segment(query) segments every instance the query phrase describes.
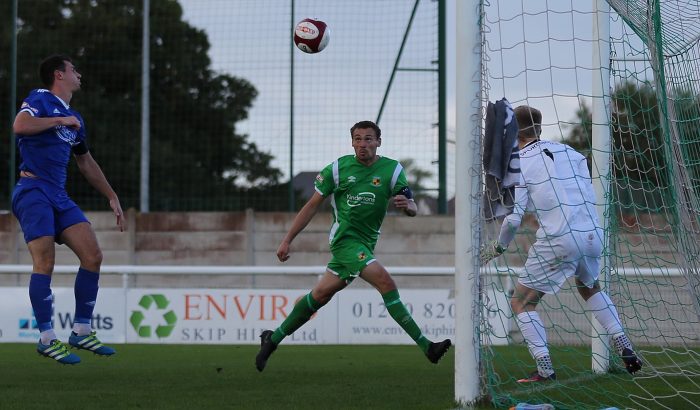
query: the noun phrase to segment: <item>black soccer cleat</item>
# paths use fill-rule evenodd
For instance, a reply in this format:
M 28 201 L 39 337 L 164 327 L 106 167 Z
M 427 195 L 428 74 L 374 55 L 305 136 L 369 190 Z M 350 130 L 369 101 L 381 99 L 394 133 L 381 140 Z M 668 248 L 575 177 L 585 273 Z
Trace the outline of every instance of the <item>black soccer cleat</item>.
M 451 345 L 451 339 L 446 339 L 441 342 L 431 342 L 427 351 L 426 355 L 430 362 L 437 364 L 438 362 L 449 349 Z
M 272 330 L 266 330 L 261 333 L 260 337 L 261 341 L 261 347 L 259 353 L 257 354 L 255 363 L 258 371 L 261 372 L 263 371 L 270 356 L 277 348 L 277 346 L 271 339 L 273 332 Z
M 625 367 L 629 374 L 633 374 L 641 369 L 643 365 L 642 361 L 637 357 L 633 350 L 627 348 L 623 349 L 621 357 L 625 365 Z

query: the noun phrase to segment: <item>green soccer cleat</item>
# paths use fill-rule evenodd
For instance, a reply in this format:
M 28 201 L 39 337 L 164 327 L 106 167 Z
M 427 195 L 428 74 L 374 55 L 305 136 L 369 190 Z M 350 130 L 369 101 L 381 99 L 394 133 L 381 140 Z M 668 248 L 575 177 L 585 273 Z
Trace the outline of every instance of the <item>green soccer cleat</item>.
M 73 347 L 91 351 L 96 354 L 102 356 L 110 356 L 116 353 L 116 352 L 113 348 L 103 345 L 100 340 L 96 336 L 96 332 L 94 331 L 87 335 L 79 336 L 74 332 L 72 332 L 69 338 L 69 344 Z
M 431 342 L 426 353 L 425 353 L 427 357 L 432 363 L 437 364 L 438 362 L 449 349 L 451 345 L 451 339 L 446 339 L 441 342 Z
M 37 352 L 42 356 L 53 359 L 62 364 L 70 364 L 72 365 L 80 363 L 80 357 L 70 352 L 67 346 L 59 340 L 55 339 L 51 341 L 49 345 L 43 345 L 40 340 L 37 345 Z

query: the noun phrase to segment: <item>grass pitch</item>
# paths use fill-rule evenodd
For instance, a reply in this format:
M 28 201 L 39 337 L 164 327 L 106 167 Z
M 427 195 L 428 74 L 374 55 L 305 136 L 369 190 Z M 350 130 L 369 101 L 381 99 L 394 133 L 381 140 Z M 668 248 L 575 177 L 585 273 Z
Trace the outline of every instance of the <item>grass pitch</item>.
M 519 384 L 515 381 L 528 370 L 534 370 L 534 364 L 527 350 L 522 347 L 503 347 L 494 349 L 493 375 L 499 382 L 490 392 L 497 403 L 502 403 L 495 408 L 506 408 L 516 402 L 551 403 L 558 409 L 602 409 L 610 407 L 641 409 L 700 409 L 700 349 L 690 350 L 681 349 L 641 347 L 639 351 L 645 366 L 633 376 L 628 374 L 617 356 L 610 362 L 611 372 L 604 374 L 594 374 L 591 370 L 591 347 L 576 347 L 552 346 L 550 350 L 558 380 L 553 383 Z
M 2 358 L 0 362 L 0 409 L 92 408 L 101 409 L 351 409 L 444 409 L 453 407 L 453 351 L 449 352 L 439 365 L 432 365 L 415 346 L 304 346 L 282 345 L 271 357 L 264 372 L 260 373 L 255 369 L 254 362 L 259 346 L 181 345 L 116 345 L 117 355 L 105 359 L 83 351 L 72 350 L 80 355 L 82 362 L 73 366 L 61 365 L 52 360 L 38 356 L 31 344 L 1 344 Z
M 264 372 L 258 373 L 253 362 L 259 346 L 183 345 L 116 345 L 118 352 L 114 357 L 102 358 L 83 351 L 74 351 L 82 357 L 80 365 L 66 366 L 36 355 L 31 344 L 0 344 L 0 409 L 90 408 L 105 409 L 357 409 L 454 409 L 454 351 L 450 350 L 438 365 L 430 364 L 416 346 L 305 346 L 283 345 L 273 354 Z M 496 408 L 505 408 L 519 401 L 554 403 L 557 409 L 572 408 L 597 409 L 614 405 L 620 408 L 694 408 L 700 400 L 697 382 L 699 352 L 694 351 L 677 354 L 671 351 L 648 352 L 645 357 L 653 363 L 633 379 L 624 372 L 596 376 L 590 373 L 590 350 L 583 348 L 552 348 L 558 378 L 558 382 L 528 386 L 519 385 L 514 381 L 533 366 L 525 347 L 495 348 L 495 374 L 501 383 L 491 393 L 502 400 Z M 669 364 L 680 364 L 686 362 L 686 377 L 662 373 Z M 478 409 L 495 408 L 489 403 L 484 402 Z

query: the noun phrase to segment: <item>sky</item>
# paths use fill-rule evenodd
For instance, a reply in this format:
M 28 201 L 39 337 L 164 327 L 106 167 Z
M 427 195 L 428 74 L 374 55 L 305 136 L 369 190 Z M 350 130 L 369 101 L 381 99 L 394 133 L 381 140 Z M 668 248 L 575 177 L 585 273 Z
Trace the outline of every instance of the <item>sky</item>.
M 355 121 L 376 119 L 414 2 L 410 0 L 295 0 L 293 19 L 290 0 L 180 0 L 186 22 L 207 32 L 211 45 L 210 56 L 215 70 L 247 79 L 260 91 L 248 119 L 237 125 L 239 131 L 247 133 L 260 149 L 271 153 L 287 178 L 289 174 L 290 141 L 290 60 L 294 58 L 294 172 L 317 171 L 337 157 L 352 153 L 348 129 Z M 592 5 L 591 1 L 492 0 L 486 8 L 486 64 L 488 75 L 485 88 L 491 101 L 506 97 L 515 106 L 526 103 L 541 109 L 544 119 L 543 135 L 549 139 L 560 139 L 567 134 L 581 100 L 590 105 L 592 78 L 599 73 L 592 60 Z M 398 67 L 423 71 L 402 71 L 396 74 L 380 124 L 383 130 L 383 143 L 379 153 L 398 159 L 412 158 L 420 168 L 437 173 L 437 92 L 436 73 L 424 70 L 435 68 L 437 27 L 435 1 L 421 0 Z M 447 31 L 448 173 L 448 197 L 454 193 L 454 140 L 455 28 L 455 0 L 447 0 Z M 326 50 L 313 55 L 290 49 L 293 23 L 307 17 L 319 18 L 329 25 L 331 38 Z M 430 188 L 438 185 L 434 176 L 428 183 Z
M 317 171 L 337 157 L 351 153 L 349 128 L 359 120 L 376 120 L 401 42 L 403 33 L 413 7 L 413 2 L 398 0 L 382 1 L 358 0 L 353 2 L 296 0 L 293 22 L 299 21 L 308 16 L 324 20 L 330 27 L 330 42 L 325 51 L 311 56 L 294 48 L 294 172 Z M 277 159 L 275 163 L 288 175 L 290 126 L 290 52 L 292 28 L 290 2 L 285 0 L 232 1 L 220 0 L 182 0 L 184 19 L 193 25 L 206 31 L 212 46 L 210 52 L 213 69 L 248 79 L 259 91 L 248 120 L 239 123 L 239 130 L 249 134 L 260 149 L 269 151 Z M 437 91 L 436 72 L 401 72 L 395 76 L 380 125 L 384 131 L 382 152 L 397 159 L 414 158 L 424 167 L 435 167 L 436 154 Z M 427 69 L 435 68 L 433 53 L 436 49 L 435 3 L 422 1 L 419 5 L 414 23 L 401 60 L 401 67 Z

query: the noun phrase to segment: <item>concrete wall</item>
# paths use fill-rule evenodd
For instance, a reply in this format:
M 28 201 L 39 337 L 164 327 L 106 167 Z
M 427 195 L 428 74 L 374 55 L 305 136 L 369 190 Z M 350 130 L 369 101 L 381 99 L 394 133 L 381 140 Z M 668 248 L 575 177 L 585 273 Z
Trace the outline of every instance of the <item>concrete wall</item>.
M 122 234 L 116 228 L 114 215 L 107 213 L 86 213 L 96 233 L 104 255 L 104 264 L 177 265 L 280 265 L 275 254 L 279 243 L 291 225 L 294 215 L 290 213 L 221 212 L 183 213 L 154 213 L 142 214 L 129 210 L 128 215 L 128 230 Z M 454 219 L 450 217 L 429 216 L 412 218 L 389 214 L 385 220 L 376 253 L 385 265 L 400 266 L 452 266 L 454 262 Z M 328 260 L 328 234 L 332 215 L 324 213 L 317 215 L 293 243 L 293 254 L 287 265 L 324 265 Z M 31 260 L 16 219 L 11 214 L 1 214 L 0 219 L 0 264 L 30 264 Z M 58 245 L 56 256 L 56 264 L 78 264 L 77 259 L 65 245 Z
M 127 213 L 128 226 L 126 232 L 120 233 L 116 228 L 114 216 L 108 212 L 87 212 L 103 252 L 105 265 L 197 265 L 202 266 L 231 265 L 286 266 L 324 265 L 329 261 L 328 234 L 332 218 L 330 213 L 319 213 L 293 242 L 291 259 L 283 265 L 276 258 L 277 247 L 291 225 L 294 213 L 258 213 L 251 210 L 246 212 L 140 213 L 130 209 Z M 386 266 L 454 266 L 454 217 L 422 216 L 411 218 L 401 215 L 387 215 L 375 256 Z M 317 281 L 315 276 L 283 277 L 222 276 L 198 276 L 194 283 L 198 286 L 237 287 L 308 287 Z M 31 264 L 31 259 L 15 217 L 9 214 L 0 214 L 0 264 Z M 132 275 L 131 286 L 193 286 L 192 276 Z M 78 265 L 78 258 L 64 245 L 56 245 L 56 263 L 63 265 Z M 4 285 L 23 284 L 26 275 L 5 275 L 0 281 Z M 427 279 L 419 277 L 409 280 L 416 288 Z M 443 278 L 442 282 L 433 286 L 451 286 L 452 278 Z M 116 279 L 101 282 L 102 286 L 121 283 Z
M 232 212 L 153 213 L 141 214 L 132 209 L 127 212 L 128 230 L 122 233 L 116 229 L 114 216 L 108 212 L 87 212 L 103 251 L 105 265 L 232 265 L 285 266 L 276 259 L 276 249 L 295 218 L 293 213 Z M 379 261 L 386 266 L 420 266 L 441 267 L 454 265 L 454 216 L 418 216 L 414 218 L 391 214 L 386 217 L 375 253 Z M 631 223 L 614 237 L 618 248 L 634 254 L 634 258 L 622 261 L 627 264 L 635 262 L 642 266 L 654 255 L 653 266 L 663 261 L 674 261 L 673 249 L 665 240 L 664 232 L 670 233 L 670 228 L 661 221 L 651 220 Z M 310 265 L 325 265 L 329 259 L 328 238 L 331 217 L 330 213 L 319 213 L 294 241 L 290 260 L 285 265 L 299 266 Z M 31 259 L 16 220 L 11 214 L 0 214 L 0 264 L 31 264 Z M 290 278 L 197 276 L 196 285 L 226 287 L 299 286 L 304 287 L 315 282 L 316 278 Z M 514 242 L 505 256 L 510 266 L 522 266 L 537 226 L 533 218 L 527 216 Z M 193 277 L 184 277 L 133 275 L 132 285 L 149 286 L 175 285 L 192 286 Z M 399 279 L 407 286 L 452 286 L 452 278 L 413 277 Z M 56 264 L 77 266 L 78 260 L 66 246 L 60 244 L 56 249 Z M 495 237 L 499 225 L 493 224 L 485 228 L 485 236 Z M 651 228 L 652 235 L 644 235 L 646 229 Z

